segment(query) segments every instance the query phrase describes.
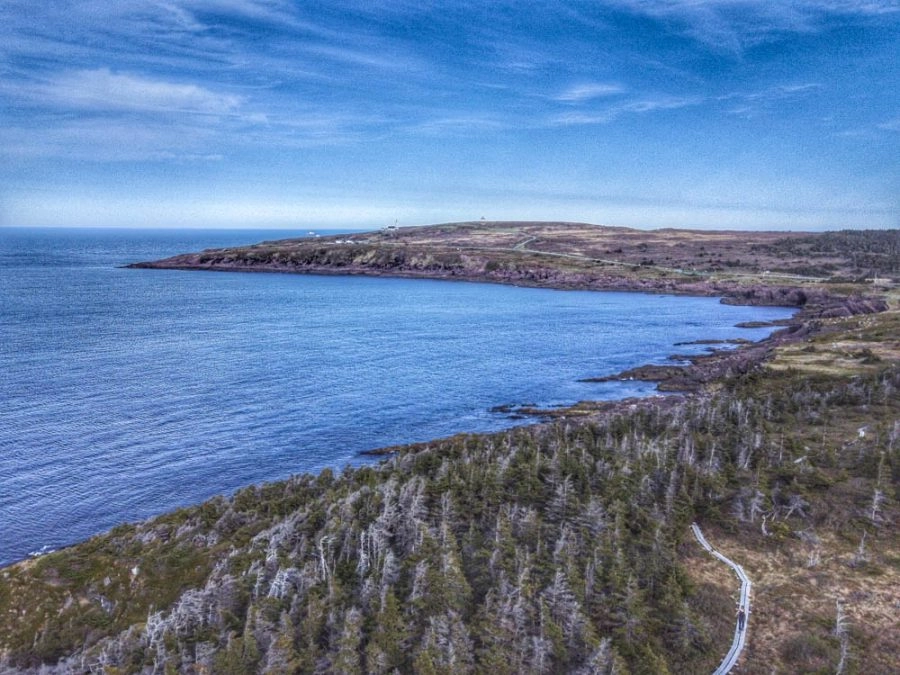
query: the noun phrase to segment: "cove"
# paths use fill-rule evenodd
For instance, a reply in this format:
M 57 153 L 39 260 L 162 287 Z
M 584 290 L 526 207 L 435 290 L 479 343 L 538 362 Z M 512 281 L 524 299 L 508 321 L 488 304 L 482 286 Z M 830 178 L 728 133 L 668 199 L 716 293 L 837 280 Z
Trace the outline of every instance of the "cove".
M 712 298 L 549 290 L 485 284 L 379 278 L 125 270 L 120 264 L 202 247 L 181 233 L 87 232 L 4 238 L 0 246 L 0 323 L 3 327 L 0 392 L 0 565 L 20 559 L 37 549 L 67 545 L 123 522 L 144 518 L 253 483 L 367 461 L 359 452 L 384 446 L 509 427 L 513 422 L 489 409 L 504 404 L 564 405 L 585 399 L 611 399 L 653 394 L 650 382 L 578 382 L 648 363 L 664 363 L 670 353 L 701 353 L 703 345 L 674 345 L 699 339 L 762 339 L 770 329 L 736 329 L 737 322 L 774 320 L 791 315 L 785 308 L 728 306 Z M 260 233 L 229 233 L 243 242 L 261 239 Z

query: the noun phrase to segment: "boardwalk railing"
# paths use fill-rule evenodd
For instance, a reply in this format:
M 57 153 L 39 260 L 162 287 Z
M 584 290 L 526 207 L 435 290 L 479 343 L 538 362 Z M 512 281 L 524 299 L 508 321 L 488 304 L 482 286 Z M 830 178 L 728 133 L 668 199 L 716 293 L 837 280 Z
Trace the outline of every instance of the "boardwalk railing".
M 695 537 L 702 547 L 718 559 L 732 568 L 741 582 L 740 599 L 740 606 L 743 606 L 745 612 L 743 628 L 740 626 L 740 622 L 736 622 L 732 645 L 726 656 L 712 675 L 724 675 L 730 672 L 737 662 L 744 647 L 747 630 L 749 626 L 751 581 L 745 573 L 742 567 L 714 549 L 708 542 L 697 524 L 693 523 L 691 527 Z

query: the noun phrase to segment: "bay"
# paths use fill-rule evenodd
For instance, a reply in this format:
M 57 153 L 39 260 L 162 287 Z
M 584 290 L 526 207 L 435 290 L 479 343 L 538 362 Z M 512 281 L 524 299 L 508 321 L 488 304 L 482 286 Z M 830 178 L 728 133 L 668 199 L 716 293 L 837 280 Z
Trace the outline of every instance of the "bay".
M 377 278 L 193 272 L 123 269 L 121 265 L 205 248 L 243 244 L 298 235 L 283 231 L 37 229 L 0 228 L 0 564 L 7 564 L 41 548 L 64 546 L 126 521 L 141 519 L 253 483 L 364 462 L 360 451 L 465 432 L 495 431 L 515 423 L 490 408 L 506 404 L 562 405 L 585 399 L 612 399 L 652 394 L 652 383 L 584 383 L 581 378 L 610 374 L 645 363 L 664 363 L 668 354 L 700 352 L 703 346 L 674 346 L 694 339 L 764 338 L 770 329 L 739 329 L 734 323 L 785 318 L 790 309 L 724 306 L 713 298 L 530 289 L 484 284 Z

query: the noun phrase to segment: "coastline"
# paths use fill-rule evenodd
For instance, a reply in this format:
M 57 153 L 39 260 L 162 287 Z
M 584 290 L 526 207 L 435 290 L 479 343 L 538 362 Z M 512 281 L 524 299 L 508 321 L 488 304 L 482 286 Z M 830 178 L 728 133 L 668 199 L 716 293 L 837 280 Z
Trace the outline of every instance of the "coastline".
M 463 281 L 570 290 L 635 292 L 721 298 L 724 304 L 800 308 L 804 317 L 830 318 L 885 310 L 881 289 L 854 281 L 853 255 L 818 254 L 822 263 L 785 258 L 785 250 L 818 236 L 808 233 L 669 230 L 633 230 L 572 223 L 499 222 L 453 223 L 311 238 L 287 239 L 225 249 L 212 249 L 127 265 L 135 269 L 149 269 L 387 277 Z M 890 258 L 879 263 L 891 268 Z
M 709 279 L 702 273 L 683 273 L 677 282 L 667 277 L 643 277 L 648 266 L 636 263 L 603 261 L 600 267 L 617 266 L 629 273 L 618 276 L 566 267 L 571 263 L 596 262 L 591 258 L 555 252 L 541 260 L 542 252 L 513 246 L 508 248 L 469 246 L 466 251 L 488 255 L 456 266 L 446 265 L 447 242 L 435 247 L 428 243 L 399 242 L 397 233 L 382 234 L 383 250 L 367 239 L 378 233 L 353 233 L 350 237 L 367 237 L 365 244 L 342 234 L 313 239 L 287 239 L 227 249 L 209 249 L 158 260 L 130 263 L 123 268 L 198 271 L 380 277 L 485 283 L 560 290 L 637 293 L 697 297 L 718 297 L 721 303 L 754 306 L 779 306 L 795 310 L 791 317 L 773 322 L 747 322 L 747 327 L 780 327 L 758 342 L 738 341 L 734 349 L 711 349 L 705 354 L 668 356 L 671 363 L 639 365 L 614 374 L 582 378 L 583 382 L 641 381 L 655 383 L 657 391 L 669 398 L 697 394 L 727 378 L 748 372 L 764 364 L 779 345 L 789 344 L 817 332 L 820 319 L 883 311 L 888 305 L 878 298 L 858 295 L 835 295 L 817 285 L 788 285 Z M 595 415 L 629 409 L 646 400 L 658 403 L 659 395 L 621 400 L 583 400 L 570 405 L 548 408 L 518 402 L 495 407 L 494 412 L 505 413 L 511 421 L 532 418 L 540 422 Z M 415 237 L 430 236 L 430 231 L 463 228 L 467 237 L 490 233 L 498 223 L 442 225 L 408 229 Z M 282 258 L 281 251 L 298 247 L 315 248 L 314 260 L 325 251 L 333 263 L 311 262 L 299 265 L 295 257 Z M 550 227 L 553 236 L 581 224 L 502 223 L 502 227 Z M 397 452 L 406 445 L 359 450 L 359 456 L 381 456 Z M 526 266 L 512 267 L 507 256 L 524 256 L 529 262 Z M 346 256 L 368 260 L 367 264 L 347 264 Z M 598 228 L 619 235 L 630 234 L 623 228 Z M 706 345 L 715 342 L 701 338 L 691 342 Z M 397 248 L 405 250 L 403 259 L 397 259 Z M 381 254 L 391 258 L 388 265 Z
M 635 251 L 647 252 L 650 233 L 572 223 L 502 223 L 455 223 L 417 228 L 402 228 L 398 231 L 266 242 L 236 249 L 214 249 L 128 265 L 135 269 L 380 277 L 485 283 L 550 289 L 602 292 L 625 292 L 719 298 L 723 304 L 784 307 L 794 310 L 792 317 L 775 322 L 748 322 L 745 327 L 778 327 L 766 339 L 725 349 L 711 348 L 706 355 L 671 355 L 669 364 L 645 364 L 612 375 L 584 378 L 588 382 L 639 380 L 656 383 L 659 392 L 694 393 L 727 375 L 741 374 L 763 363 L 778 345 L 797 340 L 815 331 L 819 320 L 885 311 L 888 305 L 882 297 L 860 293 L 860 286 L 836 291 L 820 283 L 822 279 L 793 274 L 740 272 L 730 277 L 708 272 L 660 267 L 644 256 L 640 263 L 590 256 L 591 237 L 635 238 Z M 567 414 L 586 414 L 587 402 L 559 409 L 543 410 L 524 404 L 507 405 L 507 412 L 514 418 L 533 416 L 549 419 Z M 665 237 L 681 238 L 676 245 L 682 247 L 698 232 L 666 230 Z M 745 233 L 712 233 L 726 236 L 732 249 Z M 541 251 L 533 248 L 543 240 L 551 250 Z M 586 253 L 574 254 L 565 252 L 567 245 Z M 763 241 L 770 241 L 774 233 L 761 233 Z M 794 284 L 781 284 L 783 278 L 793 278 Z M 756 246 L 751 236 L 744 244 Z
M 227 608 L 233 583 L 250 583 L 253 599 L 240 616 L 259 617 L 266 597 L 280 599 L 282 575 L 306 575 L 325 590 L 333 573 L 323 561 L 325 542 L 352 563 L 358 537 L 356 532 L 337 530 L 344 517 L 384 490 L 423 490 L 429 526 L 438 532 L 448 511 L 441 496 L 463 488 L 458 535 L 473 532 L 491 542 L 494 506 L 468 511 L 471 495 L 509 495 L 510 509 L 526 505 L 549 533 L 567 530 L 556 511 L 561 462 L 581 481 L 613 481 L 614 491 L 575 490 L 572 497 L 594 494 L 607 512 L 649 499 L 637 522 L 610 522 L 591 536 L 610 538 L 607 547 L 622 546 L 619 536 L 642 541 L 632 564 L 639 565 L 652 542 L 641 540 L 653 518 L 664 523 L 666 567 L 690 578 L 696 592 L 679 591 L 690 604 L 712 593 L 702 561 L 684 547 L 683 518 L 696 517 L 726 551 L 737 547 L 758 585 L 756 630 L 760 634 L 746 658 L 785 664 L 787 636 L 771 632 L 787 617 L 803 630 L 816 631 L 821 611 L 780 606 L 779 565 L 799 579 L 823 574 L 853 613 L 862 601 L 844 593 L 877 573 L 887 589 L 896 575 L 888 560 L 897 535 L 878 523 L 900 516 L 893 502 L 882 505 L 883 517 L 873 511 L 866 558 L 853 558 L 859 522 L 854 509 L 879 488 L 878 477 L 869 475 L 896 416 L 898 312 L 859 284 L 836 291 L 817 285 L 794 287 L 795 296 L 735 284 L 735 299 L 761 305 L 772 296 L 804 298 L 792 316 L 764 339 L 723 350 L 701 337 L 694 344 L 710 344 L 711 352 L 677 359 L 687 364 L 644 365 L 599 379 L 643 379 L 672 394 L 613 401 L 585 401 L 559 410 L 510 405 L 508 412 L 549 420 L 493 433 L 466 434 L 360 453 L 383 461 L 337 474 L 331 470 L 248 487 L 229 498 L 219 498 L 114 530 L 39 558 L 29 559 L 1 569 L 30 606 L 39 601 L 51 627 L 82 606 L 87 617 L 84 631 L 65 626 L 66 651 L 40 652 L 26 627 L 17 627 L 0 647 L 0 660 L 63 659 L 59 668 L 87 655 L 143 654 L 144 634 L 150 635 L 148 612 L 179 640 L 192 599 Z M 770 506 L 761 526 L 743 517 L 747 485 L 754 485 Z M 225 650 L 237 625 L 218 619 L 198 635 Z M 136 264 L 140 267 L 221 271 L 321 273 L 241 265 L 211 268 Z M 808 569 L 798 562 L 808 554 L 810 528 L 819 527 L 815 552 L 830 562 Z M 421 269 L 395 274 L 386 270 L 370 275 L 444 279 Z M 569 289 L 552 275 L 518 284 Z M 426 558 L 402 561 L 407 586 Z M 885 649 L 873 649 L 865 655 L 873 664 L 894 663 Z M 358 569 L 350 564 L 340 582 L 356 589 Z M 125 615 L 106 608 L 108 597 L 131 609 Z M 456 280 L 516 283 L 511 281 L 449 275 Z M 887 628 L 877 623 L 864 627 L 867 637 Z M 99 632 L 90 626 L 108 616 L 109 627 Z M 815 599 L 800 595 L 808 584 L 791 591 L 808 604 Z M 647 293 L 639 279 L 628 290 Z M 274 628 L 260 645 L 273 646 Z M 155 577 L 142 576 L 151 559 Z M 820 410 L 827 404 L 829 417 L 822 425 Z M 194 633 L 186 631 L 183 639 L 192 644 Z M 506 476 L 496 485 L 484 478 Z M 75 564 L 74 582 L 65 570 Z M 540 577 L 538 589 L 553 581 Z M 577 511 L 580 524 L 590 513 Z M 624 290 L 585 287 L 579 290 Z
M 662 397 L 655 394 L 621 399 L 586 399 L 564 406 L 543 408 L 532 405 L 510 405 L 507 414 L 510 422 L 490 431 L 459 431 L 458 435 L 483 435 L 509 430 L 522 425 L 513 423 L 515 420 L 530 419 L 528 427 L 559 419 L 591 416 L 609 412 L 613 413 L 634 408 L 648 402 L 655 406 L 659 405 Z M 631 371 L 639 371 L 654 366 L 639 365 L 634 368 L 602 378 L 586 378 L 577 381 L 594 382 L 635 379 L 661 384 L 659 390 L 669 394 L 691 392 L 698 387 L 679 387 L 675 385 L 664 385 L 663 378 L 649 377 L 634 377 Z M 44 546 L 46 550 L 34 551 L 0 565 L 0 570 L 38 559 L 48 554 L 72 549 L 109 530 L 105 530 L 68 543 L 56 543 Z M 427 440 L 381 447 L 373 447 L 355 452 L 354 457 L 376 457 L 392 454 L 401 449 L 417 446 L 426 446 L 430 443 L 445 440 L 451 436 L 438 435 Z M 704 362 L 712 357 L 724 357 L 736 353 L 736 348 L 679 358 L 690 360 L 700 359 Z M 167 514 L 169 510 L 162 510 L 135 520 L 124 520 L 109 527 L 111 529 L 134 522 L 154 519 Z M 739 343 L 739 347 L 759 346 L 771 338 L 771 334 L 756 343 L 740 338 L 721 341 Z M 709 344 L 716 341 L 699 338 L 682 344 Z M 553 290 L 568 290 L 600 292 L 593 289 L 573 288 L 553 288 Z M 476 283 L 485 283 L 477 279 L 457 279 L 448 280 Z M 753 322 L 755 327 L 772 326 L 774 322 Z M 185 502 L 180 508 L 186 508 L 203 502 Z M 445 279 L 419 276 L 406 278 L 419 278 L 440 281 Z M 252 481 L 242 485 L 239 489 L 261 483 Z M 699 372 L 699 365 L 691 364 L 691 372 Z M 278 482 L 284 478 L 271 478 L 261 482 Z M 264 270 L 236 270 L 263 274 Z M 490 412 L 506 412 L 499 409 L 508 406 L 498 406 Z M 779 319 L 775 322 L 794 321 L 792 317 L 788 319 Z M 345 276 L 336 272 L 327 276 Z M 499 285 L 514 285 L 501 282 L 492 282 Z M 666 396 L 666 400 L 675 400 L 674 396 Z M 544 286 L 530 285 L 534 288 L 548 288 Z M 647 293 L 642 290 L 633 290 L 634 293 Z M 682 370 L 685 366 L 672 366 Z M 217 271 L 235 271 L 231 270 L 212 270 Z
M 791 317 L 774 322 L 745 322 L 738 327 L 772 327 L 777 329 L 758 342 L 735 341 L 733 349 L 710 348 L 707 354 L 668 356 L 670 363 L 640 365 L 611 375 L 583 378 L 584 382 L 641 381 L 656 383 L 659 393 L 688 395 L 697 393 L 726 378 L 741 375 L 764 364 L 778 347 L 800 341 L 821 331 L 822 320 L 881 312 L 889 308 L 884 296 L 866 293 L 858 284 L 847 287 L 822 284 L 825 279 L 787 272 L 739 270 L 730 276 L 715 272 L 659 266 L 646 257 L 654 238 L 673 239 L 681 249 L 695 237 L 707 243 L 718 236 L 729 250 L 742 245 L 750 250 L 782 237 L 804 237 L 809 233 L 737 232 L 703 232 L 687 230 L 636 231 L 625 228 L 608 228 L 580 223 L 483 222 L 453 223 L 321 237 L 269 241 L 232 249 L 212 249 L 126 265 L 132 269 L 379 277 L 484 283 L 560 290 L 643 293 L 697 297 L 718 297 L 723 304 L 784 307 L 795 310 Z M 514 419 L 533 417 L 545 420 L 587 415 L 621 405 L 616 401 L 581 401 L 573 405 L 546 409 L 527 404 L 507 404 L 496 408 Z M 624 256 L 613 260 L 608 238 L 629 240 L 641 259 L 630 258 L 622 245 L 612 251 Z M 376 456 L 390 454 L 403 445 L 362 451 L 360 455 Z M 706 243 L 683 259 L 695 263 L 708 253 Z M 603 259 L 589 254 L 598 236 L 606 247 Z M 534 248 L 543 240 L 550 251 Z M 583 253 L 567 253 L 566 245 Z M 700 338 L 694 344 L 713 343 Z

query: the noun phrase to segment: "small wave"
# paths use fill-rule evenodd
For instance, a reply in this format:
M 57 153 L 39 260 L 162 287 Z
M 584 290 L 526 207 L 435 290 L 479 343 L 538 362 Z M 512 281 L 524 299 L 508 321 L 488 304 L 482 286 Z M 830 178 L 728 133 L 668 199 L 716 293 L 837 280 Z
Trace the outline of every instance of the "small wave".
M 47 554 L 55 552 L 56 549 L 49 545 L 45 545 L 37 550 L 28 553 L 29 557 L 33 558 L 37 558 Z

